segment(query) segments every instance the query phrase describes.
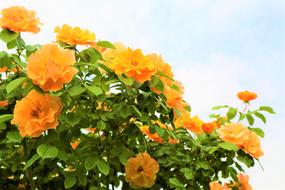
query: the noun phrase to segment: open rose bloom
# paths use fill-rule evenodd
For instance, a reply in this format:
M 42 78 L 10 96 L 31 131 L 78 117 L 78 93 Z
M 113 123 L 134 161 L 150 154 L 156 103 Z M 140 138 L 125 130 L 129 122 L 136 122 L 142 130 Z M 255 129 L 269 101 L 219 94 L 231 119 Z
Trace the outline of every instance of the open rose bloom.
M 214 107 L 209 119 L 193 113 L 184 96 L 184 86 L 177 79 L 170 64 L 160 54 L 149 52 L 117 42 L 113 43 L 106 40 L 98 40 L 93 31 L 62 23 L 54 29 L 54 39 L 45 39 L 48 44 L 28 44 L 23 38 L 22 32 L 39 33 L 41 24 L 34 11 L 18 6 L 2 9 L 0 16 L 0 43 L 0 90 L 0 189 L 91 189 L 121 189 L 125 190 L 136 189 L 173 190 L 203 189 L 220 190 L 252 190 L 248 176 L 243 172 L 248 167 L 253 167 L 263 154 L 262 141 L 264 133 L 255 120 L 266 122 L 266 113 L 275 113 L 270 106 L 255 107 L 250 103 L 257 98 L 257 94 L 247 91 L 238 92 L 240 107 L 226 105 Z

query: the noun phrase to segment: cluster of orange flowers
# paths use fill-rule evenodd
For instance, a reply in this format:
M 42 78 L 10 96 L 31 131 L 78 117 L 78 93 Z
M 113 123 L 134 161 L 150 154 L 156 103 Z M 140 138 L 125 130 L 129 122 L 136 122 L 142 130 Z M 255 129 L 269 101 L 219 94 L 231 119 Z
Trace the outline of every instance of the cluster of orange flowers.
M 182 127 L 196 134 L 207 133 L 212 133 L 215 129 L 219 128 L 220 137 L 225 141 L 235 144 L 242 149 L 256 158 L 260 157 L 263 153 L 260 147 L 260 142 L 258 136 L 240 123 L 230 123 L 222 126 L 216 121 L 205 123 L 197 116 L 191 117 L 190 112 L 186 110 L 187 105 L 183 99 L 183 87 L 178 81 L 174 80 L 173 73 L 169 64 L 165 63 L 161 56 L 154 54 L 145 55 L 140 49 L 133 49 L 125 47 L 122 43 L 117 43 L 114 49 L 101 49 L 106 61 L 105 64 L 113 70 L 118 76 L 123 74 L 139 83 L 143 83 L 151 80 L 153 76 L 159 77 L 164 86 L 163 91 L 151 85 L 151 91 L 159 95 L 163 93 L 166 98 L 167 106 L 175 110 L 175 126 L 178 128 Z M 37 85 L 45 92 L 61 90 L 65 84 L 69 84 L 78 71 L 74 66 L 76 60 L 73 50 L 63 49 L 55 44 L 48 44 L 43 46 L 28 58 L 27 69 L 27 76 L 32 80 L 33 84 Z M 18 126 L 21 136 L 39 137 L 45 130 L 54 129 L 58 126 L 58 118 L 62 109 L 62 104 L 58 97 L 48 95 L 47 93 L 41 94 L 35 90 L 31 90 L 22 100 L 16 102 L 14 110 L 14 117 L 11 122 Z M 125 166 L 126 180 L 132 188 L 149 188 L 154 184 L 159 167 L 158 163 L 146 152 L 137 155 L 133 158 L 129 158 Z M 36 33 L 40 31 L 39 27 L 40 23 L 34 12 L 21 7 L 16 6 L 1 10 L 0 27 L 15 32 L 29 32 Z M 55 28 L 56 38 L 58 42 L 63 42 L 72 46 L 79 45 L 89 45 L 97 50 L 95 34 L 87 30 L 83 30 L 78 27 L 72 27 L 68 25 Z M 165 141 L 156 133 L 151 133 L 148 126 L 143 126 L 139 129 L 152 140 L 162 144 Z M 250 190 L 252 189 L 248 182 L 248 177 L 240 173 L 238 185 L 239 190 Z M 238 93 L 237 96 L 246 103 L 258 97 L 255 93 L 245 91 Z M 210 185 L 211 190 L 229 190 L 229 185 L 221 185 L 217 182 L 212 182 Z M 172 130 L 172 128 L 160 122 L 155 122 L 155 124 L 162 128 Z M 0 101 L 0 107 L 4 107 L 8 105 L 8 100 Z M 169 138 L 168 142 L 172 144 L 178 143 L 178 140 Z M 80 141 L 75 141 L 71 145 L 74 150 L 80 142 Z M 0 68 L 0 72 L 5 72 L 7 67 Z
M 250 184 L 249 183 L 249 178 L 246 174 L 242 173 L 241 173 L 237 176 L 238 180 L 239 181 L 231 184 L 226 184 L 222 185 L 216 181 L 210 183 L 210 190 L 230 190 L 234 188 L 240 190 L 252 190 L 252 188 Z
M 220 137 L 226 142 L 232 143 L 236 145 L 240 148 L 242 149 L 256 158 L 258 158 L 263 155 L 260 144 L 260 140 L 258 136 L 255 132 L 253 132 L 246 127 L 242 124 L 240 123 L 228 123 L 221 127 L 219 131 Z

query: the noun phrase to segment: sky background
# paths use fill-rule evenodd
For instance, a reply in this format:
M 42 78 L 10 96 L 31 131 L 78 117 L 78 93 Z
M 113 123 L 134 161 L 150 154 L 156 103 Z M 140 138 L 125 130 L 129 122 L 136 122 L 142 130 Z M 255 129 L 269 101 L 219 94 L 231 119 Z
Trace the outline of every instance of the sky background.
M 255 190 L 283 190 L 285 177 L 285 125 L 285 83 L 285 0 L 279 0 L 153 0 L 143 0 L 139 1 L 129 0 L 47 0 L 43 1 L 29 0 L 0 0 L 0 9 L 13 5 L 21 5 L 36 11 L 42 23 L 41 31 L 38 35 L 26 34 L 25 39 L 31 43 L 49 43 L 55 40 L 54 27 L 65 23 L 70 25 L 88 29 L 96 33 L 97 39 L 108 40 L 113 42 L 120 41 L 133 48 L 140 48 L 146 53 L 157 53 L 162 55 L 165 61 L 172 65 L 176 78 L 182 82 L 185 88 L 185 99 L 192 106 L 193 114 L 198 114 L 202 119 L 207 120 L 213 106 L 227 104 L 241 107 L 241 103 L 236 97 L 237 91 L 248 90 L 258 93 L 258 99 L 251 104 L 253 108 L 262 105 L 271 105 L 278 114 L 269 117 L 266 127 L 259 122 L 257 124 L 265 130 L 266 136 L 261 142 L 266 155 L 260 159 L 264 169 L 264 173 L 258 165 L 248 171 L 250 175 L 250 181 Z

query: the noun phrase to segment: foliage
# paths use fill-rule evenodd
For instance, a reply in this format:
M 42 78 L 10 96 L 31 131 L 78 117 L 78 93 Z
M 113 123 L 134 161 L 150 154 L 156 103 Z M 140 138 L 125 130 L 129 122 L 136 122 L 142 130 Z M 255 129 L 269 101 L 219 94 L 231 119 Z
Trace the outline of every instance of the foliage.
M 190 117 L 190 107 L 181 99 L 182 89 L 179 83 L 176 83 L 171 74 L 160 70 L 149 70 L 150 78 L 142 81 L 128 73 L 119 74 L 116 70 L 118 66 L 108 59 L 109 53 L 115 52 L 112 56 L 118 57 L 116 51 L 121 51 L 119 46 L 108 41 L 101 41 L 95 42 L 95 34 L 91 36 L 85 46 L 78 46 L 73 39 L 74 44 L 69 44 L 57 38 L 57 43 L 60 48 L 71 51 L 75 57 L 74 68 L 78 71 L 69 82 L 65 82 L 60 90 L 44 90 L 28 76 L 29 58 L 42 48 L 42 45 L 28 45 L 22 38 L 20 33 L 12 31 L 2 26 L 3 30 L 0 34 L 0 38 L 8 48 L 0 52 L 0 68 L 1 72 L 0 87 L 0 100 L 9 102 L 7 106 L 0 106 L 0 185 L 1 189 L 86 189 L 95 190 L 119 187 L 125 190 L 133 188 L 125 181 L 125 166 L 130 158 L 135 156 L 139 153 L 146 152 L 157 161 L 159 168 L 154 184 L 150 189 L 209 189 L 210 182 L 225 179 L 230 185 L 238 180 L 237 175 L 247 167 L 253 167 L 258 158 L 239 145 L 223 139 L 219 132 L 221 126 L 233 123 L 244 123 L 253 132 L 264 138 L 264 133 L 261 128 L 254 127 L 256 117 L 266 124 L 265 112 L 273 114 L 273 109 L 267 106 L 262 106 L 257 109 L 249 109 L 249 101 L 245 101 L 243 110 L 226 105 L 214 107 L 213 110 L 227 110 L 220 114 L 214 113 L 210 116 L 213 128 L 205 130 L 202 124 Z M 40 94 L 47 94 L 53 97 L 57 97 L 61 100 L 62 108 L 56 129 L 48 129 L 35 138 L 20 132 L 21 127 L 10 123 L 11 119 L 16 117 L 14 110 L 16 105 L 32 90 L 36 90 Z M 141 58 L 149 64 L 159 62 L 149 54 Z M 130 59 L 136 60 L 140 53 L 133 50 Z M 142 126 L 148 126 L 148 132 L 142 132 Z M 80 45 L 84 44 L 84 37 L 80 37 Z M 74 37 L 77 30 L 72 29 Z M 89 31 L 81 35 L 90 35 Z M 182 122 L 181 126 L 177 124 L 178 120 Z M 42 70 L 37 75 L 44 75 Z M 200 131 L 191 130 L 198 127 Z M 170 101 L 173 96 L 176 102 Z M 116 64 L 125 64 L 117 61 Z M 89 41 L 94 38 L 94 43 Z M 132 62 L 136 67 L 137 62 Z

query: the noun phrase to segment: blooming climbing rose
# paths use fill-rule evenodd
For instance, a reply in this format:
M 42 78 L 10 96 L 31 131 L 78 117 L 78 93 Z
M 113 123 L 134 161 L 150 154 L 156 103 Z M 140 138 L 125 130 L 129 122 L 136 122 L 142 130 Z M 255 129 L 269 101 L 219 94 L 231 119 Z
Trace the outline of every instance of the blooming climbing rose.
M 115 43 L 116 49 L 111 49 L 105 52 L 104 55 L 106 59 L 107 60 L 106 65 L 113 69 L 116 74 L 119 75 L 125 74 L 126 76 L 135 80 L 140 83 L 144 83 L 146 81 L 150 80 L 152 76 L 156 73 L 157 69 L 158 62 L 162 61 L 162 60 L 150 54 L 151 55 L 144 55 L 142 51 L 140 49 L 136 49 L 134 50 L 130 48 L 125 47 L 123 44 L 117 43 L 116 45 Z
M 57 41 L 61 41 L 66 43 L 70 45 L 94 45 L 96 37 L 94 33 L 93 33 L 88 30 L 81 29 L 80 27 L 72 27 L 66 24 L 65 24 L 61 27 L 56 27 L 54 30 L 55 33 L 57 33 L 56 37 Z
M 37 137 L 41 135 L 45 131 L 49 129 L 55 129 L 58 124 L 58 118 L 60 114 L 62 109 L 62 105 L 60 99 L 57 97 L 46 94 L 41 94 L 34 90 L 31 90 L 25 97 L 19 101 L 17 101 L 14 110 L 14 117 L 11 123 L 17 125 L 19 130 L 22 137 L 28 136 L 33 137 Z
M 156 179 L 156 175 L 159 170 L 159 166 L 157 163 L 148 153 L 144 152 L 145 153 L 140 153 L 136 155 L 136 157 L 129 158 L 125 166 L 125 178 L 132 188 L 138 189 L 141 188 L 149 188 L 154 185 Z
M 45 91 L 57 91 L 63 88 L 63 85 L 70 82 L 73 78 L 73 76 L 77 73 L 77 69 L 73 67 L 75 60 L 75 56 L 73 51 L 65 49 L 60 48 L 55 44 L 47 44 L 37 51 L 31 55 L 28 59 L 27 70 L 27 74 L 30 79 L 32 79 L 33 83 L 37 85 Z
M 257 94 L 249 91 L 241 91 L 243 92 L 239 92 L 237 95 L 237 97 L 241 100 L 245 102 L 248 102 L 257 98 Z
M 28 10 L 23 7 L 17 6 L 11 6 L 13 7 L 6 8 L 1 11 L 0 24 L 1 27 L 9 30 L 15 32 L 27 32 L 38 33 L 41 29 L 37 26 L 41 23 L 37 17 L 36 19 L 36 15 L 34 11 Z

